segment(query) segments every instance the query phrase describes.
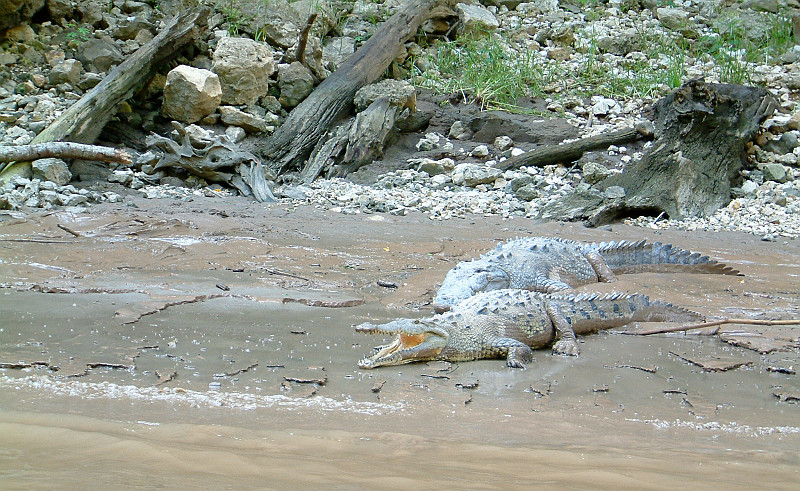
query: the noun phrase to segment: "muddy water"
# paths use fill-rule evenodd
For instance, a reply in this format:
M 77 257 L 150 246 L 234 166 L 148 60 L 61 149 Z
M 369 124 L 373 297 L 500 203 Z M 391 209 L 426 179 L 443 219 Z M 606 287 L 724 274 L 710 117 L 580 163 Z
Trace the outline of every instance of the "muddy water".
M 456 262 L 476 256 L 503 238 L 529 234 L 554 235 L 583 240 L 651 239 L 701 251 L 743 270 L 744 277 L 654 274 L 628 275 L 615 284 L 590 285 L 583 290 L 642 292 L 716 317 L 800 318 L 800 242 L 764 242 L 746 235 L 654 231 L 621 226 L 607 230 L 491 218 L 433 222 L 422 216 L 328 214 L 312 208 L 200 199 L 192 202 L 130 200 L 135 206 L 95 206 L 89 214 L 0 215 L 0 359 L 0 481 L 5 489 L 97 486 L 310 488 L 429 488 L 437 486 L 490 489 L 536 485 L 593 488 L 661 489 L 673 486 L 794 489 L 800 472 L 800 382 L 788 368 L 798 369 L 798 329 L 729 325 L 722 335 L 662 335 L 644 338 L 607 332 L 582 338 L 580 358 L 560 358 L 541 350 L 527 370 L 510 370 L 498 359 L 456 364 L 438 362 L 364 371 L 355 367 L 358 359 L 383 340 L 354 334 L 353 324 L 427 314 L 435 285 Z M 732 368 L 725 371 L 706 371 L 697 363 Z

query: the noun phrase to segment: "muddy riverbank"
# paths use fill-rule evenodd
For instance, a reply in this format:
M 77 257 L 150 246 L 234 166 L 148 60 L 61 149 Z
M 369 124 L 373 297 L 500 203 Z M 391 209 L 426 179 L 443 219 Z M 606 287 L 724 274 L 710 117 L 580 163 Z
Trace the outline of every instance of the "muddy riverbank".
M 503 239 L 520 235 L 551 235 L 580 240 L 654 239 L 707 254 L 742 270 L 743 277 L 676 274 L 625 275 L 619 283 L 591 285 L 582 290 L 641 292 L 715 317 L 800 318 L 800 240 L 763 241 L 746 234 L 652 230 L 620 225 L 605 229 L 493 217 L 433 221 L 420 214 L 338 214 L 308 205 L 260 204 L 243 199 L 148 200 L 129 195 L 123 203 L 95 205 L 86 212 L 4 212 L 0 219 L 0 380 L 0 479 L 11 488 L 46 488 L 63 481 L 73 488 L 87 485 L 256 487 L 413 488 L 441 486 L 487 489 L 534 484 L 652 489 L 676 486 L 791 489 L 798 478 L 800 441 L 798 365 L 798 327 L 725 326 L 724 335 L 674 334 L 643 338 L 607 332 L 582 338 L 580 358 L 560 358 L 541 350 L 528 370 L 510 370 L 500 361 L 418 364 L 367 371 L 357 369 L 356 361 L 382 340 L 356 334 L 351 327 L 364 321 L 427 315 L 436 285 L 458 261 L 474 257 Z

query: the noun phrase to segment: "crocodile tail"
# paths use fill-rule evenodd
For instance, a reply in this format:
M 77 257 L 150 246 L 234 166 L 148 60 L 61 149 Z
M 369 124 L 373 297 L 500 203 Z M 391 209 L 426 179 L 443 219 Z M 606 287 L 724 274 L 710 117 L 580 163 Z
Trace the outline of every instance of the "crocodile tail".
M 703 255 L 659 242 L 648 243 L 643 241 L 617 241 L 589 244 L 585 250 L 599 253 L 611 269 L 616 273 L 661 272 L 681 272 L 732 275 L 742 275 L 738 270 Z
M 547 299 L 558 302 L 561 312 L 568 317 L 578 320 L 590 320 L 594 329 L 602 328 L 617 327 L 628 322 L 699 322 L 704 320 L 704 316 L 696 312 L 682 308 L 663 301 L 651 300 L 647 295 L 641 294 L 583 292 L 578 294 L 564 293 L 545 295 Z
M 640 322 L 701 322 L 705 321 L 705 317 L 701 314 L 694 311 L 673 305 L 667 302 L 656 300 L 650 300 L 646 295 L 631 295 L 631 300 L 639 305 L 635 311 L 633 320 Z

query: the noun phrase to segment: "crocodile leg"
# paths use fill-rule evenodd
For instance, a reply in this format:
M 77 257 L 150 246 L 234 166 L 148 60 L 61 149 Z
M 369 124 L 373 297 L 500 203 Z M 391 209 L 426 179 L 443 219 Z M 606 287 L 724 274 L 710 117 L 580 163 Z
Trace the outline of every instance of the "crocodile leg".
M 549 276 L 540 272 L 534 276 L 531 286 L 525 288 L 530 290 L 545 293 L 554 293 L 574 290 L 571 286 L 561 280 L 557 273 L 553 272 Z M 512 288 L 519 287 L 512 284 Z
M 575 333 L 570 324 L 559 309 L 557 303 L 548 300 L 545 307 L 548 315 L 556 331 L 556 342 L 553 347 L 553 353 L 563 355 L 576 356 L 579 354 L 579 350 Z
M 600 282 L 616 282 L 617 278 L 606 262 L 600 254 L 596 252 L 589 252 L 585 254 L 586 259 L 595 271 Z
M 495 357 L 506 357 L 507 365 L 511 368 L 525 368 L 525 365 L 533 361 L 533 350 L 528 346 L 522 342 L 511 338 L 499 337 L 491 340 L 486 358 Z

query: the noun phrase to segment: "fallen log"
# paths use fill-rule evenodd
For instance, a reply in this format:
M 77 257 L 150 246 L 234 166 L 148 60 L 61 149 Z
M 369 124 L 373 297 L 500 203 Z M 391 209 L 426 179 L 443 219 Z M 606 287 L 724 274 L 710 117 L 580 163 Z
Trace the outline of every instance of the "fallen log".
M 33 139 L 33 144 L 67 140 L 72 142 L 89 144 L 94 142 L 104 127 L 115 113 L 119 105 L 138 91 L 152 78 L 158 68 L 177 55 L 182 47 L 195 40 L 206 27 L 208 9 L 186 11 L 171 19 L 155 38 L 140 48 L 114 69 L 96 86 L 88 92 Z M 29 162 L 18 162 L 9 166 L 0 173 L 0 183 L 4 182 L 7 176 L 23 172 L 23 167 L 29 168 Z
M 594 150 L 627 143 L 641 139 L 652 137 L 652 132 L 644 124 L 635 128 L 625 128 L 612 132 L 604 133 L 563 144 L 538 148 L 520 155 L 510 158 L 498 163 L 495 167 L 502 170 L 516 169 L 522 166 L 536 166 L 540 167 L 560 163 L 568 163 L 577 160 L 586 152 Z
M 46 158 L 94 160 L 117 163 L 132 164 L 132 157 L 127 151 L 109 147 L 69 142 L 49 142 L 28 145 L 10 146 L 0 146 L 0 162 L 29 161 Z
M 393 15 L 344 63 L 318 86 L 303 102 L 293 109 L 285 121 L 276 132 L 255 146 L 254 153 L 261 157 L 263 164 L 277 175 L 289 168 L 298 168 L 336 121 L 348 115 L 352 110 L 354 97 L 357 90 L 379 79 L 397 56 L 402 53 L 404 43 L 413 36 L 434 7 L 447 0 L 409 0 L 405 6 Z

